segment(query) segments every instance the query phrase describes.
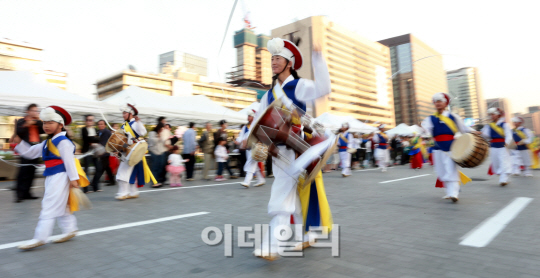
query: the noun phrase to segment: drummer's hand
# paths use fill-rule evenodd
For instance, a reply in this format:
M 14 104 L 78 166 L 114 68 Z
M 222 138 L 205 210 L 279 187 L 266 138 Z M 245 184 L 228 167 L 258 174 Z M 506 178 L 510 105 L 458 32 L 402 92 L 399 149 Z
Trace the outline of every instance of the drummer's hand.
M 472 133 L 476 134 L 477 135 L 482 135 L 482 132 L 478 131 L 473 131 Z
M 22 141 L 20 137 L 17 135 L 15 135 L 15 137 L 14 135 L 10 141 L 10 143 L 18 144 Z
M 70 181 L 70 188 L 80 188 L 79 183 L 78 185 L 78 180 L 72 180 L 74 181 Z

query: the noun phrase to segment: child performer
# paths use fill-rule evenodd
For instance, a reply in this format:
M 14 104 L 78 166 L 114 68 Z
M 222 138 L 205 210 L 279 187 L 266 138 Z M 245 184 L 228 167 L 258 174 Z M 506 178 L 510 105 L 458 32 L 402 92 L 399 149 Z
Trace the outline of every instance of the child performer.
M 352 146 L 352 142 L 353 138 L 352 134 L 348 132 L 349 127 L 349 123 L 343 123 L 339 134 L 338 142 L 339 150 L 338 150 L 340 158 L 340 162 L 342 169 L 342 176 L 347 177 L 351 175 L 351 153 L 347 152 L 347 149 Z
M 170 174 L 169 181 L 171 187 L 173 187 L 182 186 L 181 181 L 181 173 L 185 171 L 185 168 L 183 162 L 185 162 L 189 161 L 189 159 L 183 160 L 182 156 L 178 153 L 180 153 L 179 147 L 175 145 L 172 149 L 173 153 L 169 155 L 168 160 L 169 165 L 166 166 L 167 170 Z
M 254 175 L 256 175 L 257 179 L 256 187 L 261 186 L 265 184 L 265 179 L 262 173 L 262 169 L 259 169 L 258 162 L 252 159 L 251 150 L 246 149 L 245 154 L 246 158 L 246 162 L 244 166 L 244 170 L 246 173 L 245 180 L 240 184 L 248 189 L 252 180 Z M 240 133 L 237 139 L 237 143 L 239 143 L 241 149 L 248 148 L 251 146 L 244 146 L 244 142 L 247 140 L 249 133 L 249 129 L 251 128 L 251 124 L 255 115 L 256 111 L 252 110 L 248 112 L 248 123 L 242 128 Z
M 218 164 L 218 169 L 216 175 L 215 181 L 226 181 L 227 179 L 223 177 L 222 173 L 225 167 L 228 167 L 227 162 L 229 156 L 227 152 L 227 150 L 225 146 L 227 142 L 224 138 L 219 138 L 218 141 L 218 145 L 217 145 L 214 153 L 216 160 Z
M 531 166 L 531 160 L 532 154 L 529 148 L 529 144 L 531 144 L 533 140 L 534 136 L 532 131 L 522 126 L 524 121 L 524 119 L 520 117 L 515 117 L 511 120 L 514 123 L 515 129 L 513 129 L 513 138 L 517 146 L 517 150 L 512 150 L 513 162 L 513 171 L 512 171 L 514 175 L 519 175 L 521 166 L 525 167 L 524 172 L 525 177 L 532 177 Z
M 16 140 L 20 142 L 15 149 L 22 157 L 29 159 L 36 159 L 42 155 L 46 168 L 43 174 L 46 177 L 45 182 L 45 191 L 42 203 L 42 208 L 37 226 L 35 232 L 34 239 L 18 247 L 26 251 L 46 244 L 53 231 L 55 220 L 57 220 L 63 234 L 52 242 L 57 243 L 64 242 L 74 237 L 77 232 L 77 222 L 75 217 L 69 207 L 67 202 L 71 202 L 70 189 L 87 186 L 89 182 L 78 161 L 74 158 L 75 146 L 71 140 L 66 137 L 66 131 L 64 126 L 71 124 L 71 116 L 67 111 L 60 107 L 56 106 L 49 106 L 41 111 L 40 117 L 43 122 L 43 128 L 46 134 L 48 134 L 48 139 L 39 144 L 32 146 L 18 138 Z
M 409 153 L 410 159 L 410 164 L 412 169 L 422 169 L 423 163 L 424 162 L 422 150 L 422 140 L 420 136 L 415 136 L 411 141 L 411 149 Z

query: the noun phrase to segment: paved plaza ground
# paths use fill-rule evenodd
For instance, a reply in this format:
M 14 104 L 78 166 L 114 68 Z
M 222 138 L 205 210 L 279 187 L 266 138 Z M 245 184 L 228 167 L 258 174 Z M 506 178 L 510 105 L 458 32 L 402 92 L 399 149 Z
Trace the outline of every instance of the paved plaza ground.
M 391 167 L 386 174 L 374 169 L 354 171 L 352 177 L 344 178 L 337 172 L 324 174 L 327 195 L 335 223 L 340 225 L 340 257 L 333 257 L 329 248 L 311 248 L 304 251 L 303 257 L 289 257 L 270 262 L 252 256 L 252 248 L 233 248 L 233 258 L 224 257 L 224 245 L 210 246 L 201 241 L 201 231 L 206 227 L 215 226 L 221 229 L 228 223 L 236 227 L 268 223 L 270 219 L 266 212 L 273 179 L 268 179 L 266 186 L 245 189 L 235 180 L 219 183 L 211 181 L 186 182 L 183 188 L 142 189 L 141 198 L 117 202 L 114 197 L 117 187 L 103 186 L 104 192 L 88 194 L 94 206 L 92 210 L 77 212 L 78 225 L 81 235 L 66 243 L 47 245 L 25 253 L 13 247 L 14 243 L 32 238 L 40 209 L 40 200 L 13 204 L 13 193 L 8 189 L 14 182 L 0 182 L 0 277 L 251 277 L 470 277 L 540 277 L 540 216 L 537 212 L 540 208 L 540 171 L 534 171 L 535 178 L 512 177 L 510 185 L 503 187 L 498 186 L 497 177 L 486 176 L 488 164 L 484 163 L 480 168 L 463 170 L 474 181 L 464 186 L 457 204 L 441 199 L 444 190 L 434 188 L 436 178 L 430 165 L 421 170 L 412 170 L 405 166 Z M 472 231 L 519 197 L 533 198 L 484 248 L 460 245 L 461 239 L 470 236 Z M 35 181 L 34 195 L 43 196 L 43 178 Z

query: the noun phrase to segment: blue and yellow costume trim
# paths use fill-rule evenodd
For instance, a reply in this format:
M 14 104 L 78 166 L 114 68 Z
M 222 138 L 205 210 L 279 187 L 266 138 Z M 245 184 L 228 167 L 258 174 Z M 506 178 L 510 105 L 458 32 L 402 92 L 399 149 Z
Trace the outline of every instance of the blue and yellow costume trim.
M 143 156 L 142 161 L 135 165 L 131 174 L 129 183 L 134 185 L 137 180 L 138 187 L 142 187 L 145 184 L 150 182 L 150 179 L 154 184 L 158 184 L 150 169 L 147 163 L 145 155 Z M 126 122 L 122 127 L 124 131 L 130 134 L 134 138 L 138 138 L 139 136 L 131 127 L 131 122 Z

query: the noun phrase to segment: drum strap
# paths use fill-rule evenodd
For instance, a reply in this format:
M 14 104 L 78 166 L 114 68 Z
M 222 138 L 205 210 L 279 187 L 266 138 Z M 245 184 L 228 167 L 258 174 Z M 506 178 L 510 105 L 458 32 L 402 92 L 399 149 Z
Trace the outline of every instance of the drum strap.
M 504 138 L 505 136 L 504 130 L 503 128 L 499 126 L 495 123 L 491 122 L 493 123 L 490 123 L 490 127 L 498 134 Z
M 434 116 L 440 120 L 441 121 L 442 121 L 451 129 L 454 134 L 458 132 L 457 126 L 456 125 L 454 121 L 448 117 L 444 116 L 444 115 L 439 113 L 435 113 Z
M 340 137 L 345 143 L 348 143 L 348 139 L 344 137 L 346 136 L 342 135 L 344 134 L 342 133 L 341 132 Z
M 86 174 L 82 168 L 79 160 L 75 158 L 74 160 L 78 175 L 79 175 L 79 184 L 81 187 L 85 187 L 90 184 L 90 183 L 86 175 Z M 61 157 L 60 153 L 56 146 L 52 143 L 52 139 L 48 139 L 47 142 L 47 147 L 50 152 L 59 157 Z M 47 162 L 46 164 L 47 167 L 51 167 L 55 165 L 51 165 L 47 166 Z
M 132 135 L 132 137 L 136 139 L 136 137 L 135 132 L 134 132 L 129 124 L 130 123 L 126 121 L 124 125 L 124 130 Z
M 514 129 L 514 131 L 521 139 L 525 139 L 527 138 L 526 134 L 522 131 L 518 129 Z

